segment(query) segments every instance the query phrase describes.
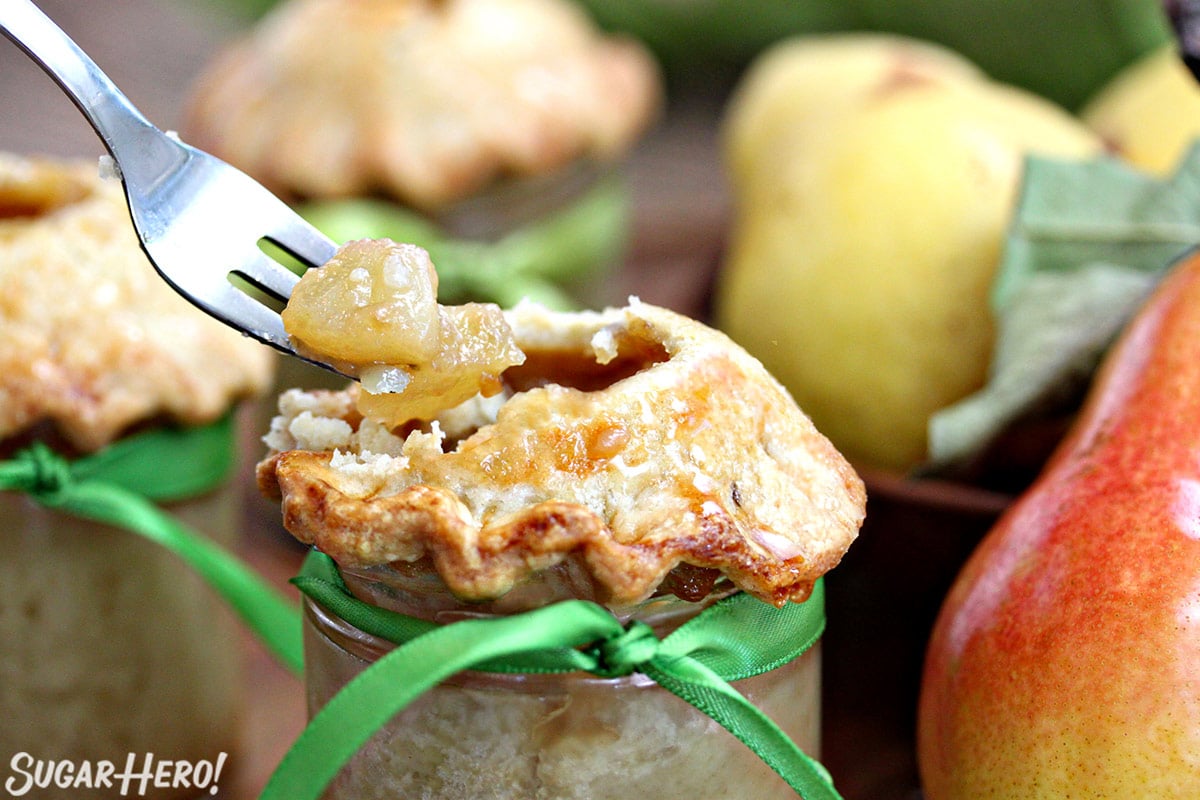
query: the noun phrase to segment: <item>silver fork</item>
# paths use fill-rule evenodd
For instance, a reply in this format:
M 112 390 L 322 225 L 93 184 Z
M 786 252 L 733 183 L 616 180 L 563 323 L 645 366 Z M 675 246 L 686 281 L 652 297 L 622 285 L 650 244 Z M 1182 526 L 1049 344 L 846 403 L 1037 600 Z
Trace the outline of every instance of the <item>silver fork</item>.
M 251 177 L 206 153 L 153 126 L 73 40 L 29 0 L 0 0 L 0 30 L 48 73 L 83 112 L 117 164 L 137 237 L 154 268 L 174 289 L 204 311 L 253 338 L 289 354 L 312 361 L 296 352 L 285 331 L 278 311 L 240 288 L 232 279 L 237 277 L 279 302 L 288 300 L 299 276 L 260 249 L 264 239 L 292 255 L 306 267 L 317 267 L 330 260 L 337 246 Z

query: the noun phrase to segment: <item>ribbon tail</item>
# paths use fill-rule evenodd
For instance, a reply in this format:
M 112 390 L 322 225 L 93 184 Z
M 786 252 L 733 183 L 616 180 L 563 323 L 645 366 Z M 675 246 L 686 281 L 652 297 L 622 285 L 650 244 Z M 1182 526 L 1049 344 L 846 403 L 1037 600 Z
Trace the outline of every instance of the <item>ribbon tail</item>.
M 786 781 L 805 800 L 841 800 L 828 773 L 820 763 L 806 754 L 768 717 L 716 673 L 698 661 L 687 656 L 671 658 L 655 658 L 639 669 L 661 686 L 684 700 L 712 718 L 744 744 Z
M 517 617 L 462 621 L 433 630 L 387 653 L 346 684 L 312 719 L 280 762 L 258 800 L 317 800 L 340 770 L 372 735 L 415 699 L 451 675 L 494 659 L 540 649 L 590 642 L 620 631 L 620 624 L 607 613 L 587 603 L 568 601 Z
M 296 675 L 303 672 L 303 652 L 299 609 L 232 554 L 205 536 L 186 527 L 144 497 L 115 485 L 97 481 L 80 481 L 67 487 L 55 505 L 77 515 L 132 531 L 167 548 L 181 558 L 215 590 L 251 628 L 274 656 Z

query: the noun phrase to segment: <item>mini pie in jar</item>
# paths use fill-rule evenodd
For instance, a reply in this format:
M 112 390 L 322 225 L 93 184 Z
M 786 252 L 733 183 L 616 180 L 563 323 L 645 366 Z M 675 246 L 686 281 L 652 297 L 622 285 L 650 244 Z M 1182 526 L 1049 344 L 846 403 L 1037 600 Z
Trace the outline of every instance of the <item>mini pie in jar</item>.
M 231 410 L 270 385 L 272 360 L 266 349 L 194 309 L 159 278 L 137 244 L 119 182 L 101 179 L 96 162 L 38 159 L 0 153 L 0 458 L 7 470 L 21 454 L 36 450 L 70 463 L 103 456 L 159 431 L 215 431 L 233 453 Z M 24 752 L 36 759 L 124 763 L 129 754 L 195 762 L 237 752 L 240 675 L 237 629 L 216 596 L 174 555 L 132 532 L 35 502 L 26 491 L 0 491 L 0 583 L 5 587 L 0 612 L 0 759 Z M 171 516 L 227 545 L 237 530 L 237 485 L 217 475 L 166 508 Z M 79 797 L 81 789 L 37 789 L 38 797 Z M 187 797 L 187 789 L 157 790 L 155 797 Z M 191 464 L 170 464 L 162 472 L 181 476 Z
M 662 636 L 724 598 L 743 593 L 778 608 L 804 602 L 850 546 L 864 517 L 865 493 L 858 476 L 761 365 L 722 334 L 668 310 L 637 302 L 603 311 L 552 312 L 528 302 L 508 311 L 436 306 L 436 275 L 419 247 L 359 241 L 300 283 L 284 319 L 298 346 L 368 377 L 342 391 L 284 392 L 257 475 L 262 491 L 280 500 L 284 524 L 291 533 L 333 559 L 349 593 L 368 604 L 437 623 L 518 615 L 569 600 L 591 600 L 620 621 L 641 620 Z M 425 693 L 371 738 L 340 773 L 325 797 L 627 797 L 795 796 L 783 781 L 712 720 L 643 676 L 511 675 L 467 670 Z M 348 681 L 393 647 L 356 627 L 316 601 L 306 603 L 306 682 L 314 714 Z M 819 745 L 819 667 L 816 649 L 738 686 L 813 756 Z M 423 376 L 462 326 L 460 316 L 490 330 L 480 351 L 439 363 L 457 379 L 469 374 L 480 394 L 441 394 L 448 407 L 430 413 Z M 337 319 L 323 333 L 320 319 Z
M 295 198 L 387 197 L 437 218 L 453 206 L 514 182 L 533 181 L 536 187 L 524 200 L 544 203 L 550 185 L 545 179 L 584 164 L 609 164 L 627 152 L 658 111 L 661 93 L 657 65 L 638 41 L 601 32 L 580 8 L 562 0 L 288 0 L 219 54 L 198 79 L 187 111 L 186 138 L 255 176 L 277 192 Z

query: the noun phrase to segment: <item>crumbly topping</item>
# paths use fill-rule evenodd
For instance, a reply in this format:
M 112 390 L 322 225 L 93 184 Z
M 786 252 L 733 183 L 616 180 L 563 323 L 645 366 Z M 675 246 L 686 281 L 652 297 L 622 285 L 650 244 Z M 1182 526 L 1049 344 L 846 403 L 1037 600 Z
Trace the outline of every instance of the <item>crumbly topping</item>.
M 665 309 L 635 302 L 600 312 L 554 313 L 528 302 L 505 314 L 527 361 L 504 372 L 505 396 L 484 409 L 477 403 L 463 414 L 476 425 L 448 438 L 440 422 L 392 430 L 355 412 L 356 386 L 340 392 L 286 392 L 266 442 L 272 451 L 259 466 L 260 488 L 282 501 L 284 524 L 299 540 L 315 544 L 347 568 L 429 561 L 452 592 L 465 599 L 492 599 L 566 561 L 588 573 L 602 601 L 622 605 L 646 599 L 680 564 L 718 571 L 739 587 L 775 604 L 806 599 L 815 580 L 839 562 L 864 520 L 865 493 L 859 477 L 760 364 L 720 333 Z
M 635 41 L 601 34 L 581 10 L 565 0 L 293 0 L 278 7 L 248 37 L 229 46 L 198 80 L 185 128 L 187 139 L 244 169 L 279 192 L 308 197 L 337 197 L 384 193 L 431 212 L 472 195 L 502 178 L 543 175 L 585 157 L 605 161 L 624 152 L 647 125 L 659 105 L 659 81 L 652 57 Z
M 0 438 L 7 438 L 47 422 L 73 447 L 84 452 L 97 450 L 140 421 L 162 416 L 192 425 L 215 420 L 239 399 L 264 392 L 269 385 L 274 361 L 269 350 L 192 307 L 160 278 L 139 247 L 119 183 L 100 179 L 96 163 L 34 159 L 0 153 L 0 369 Z

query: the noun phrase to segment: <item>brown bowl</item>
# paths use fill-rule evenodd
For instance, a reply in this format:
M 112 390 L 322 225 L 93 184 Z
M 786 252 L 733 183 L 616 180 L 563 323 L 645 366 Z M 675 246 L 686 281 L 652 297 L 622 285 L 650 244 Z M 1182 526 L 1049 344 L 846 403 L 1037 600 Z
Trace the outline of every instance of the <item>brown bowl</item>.
M 826 577 L 828 626 L 824 641 L 823 763 L 831 771 L 841 794 L 848 800 L 911 800 L 920 796 L 915 754 L 915 711 L 926 642 L 944 596 L 970 553 L 1014 499 L 1011 495 L 953 481 L 911 477 L 859 467 L 868 490 L 867 517 L 859 537 L 840 565 Z

